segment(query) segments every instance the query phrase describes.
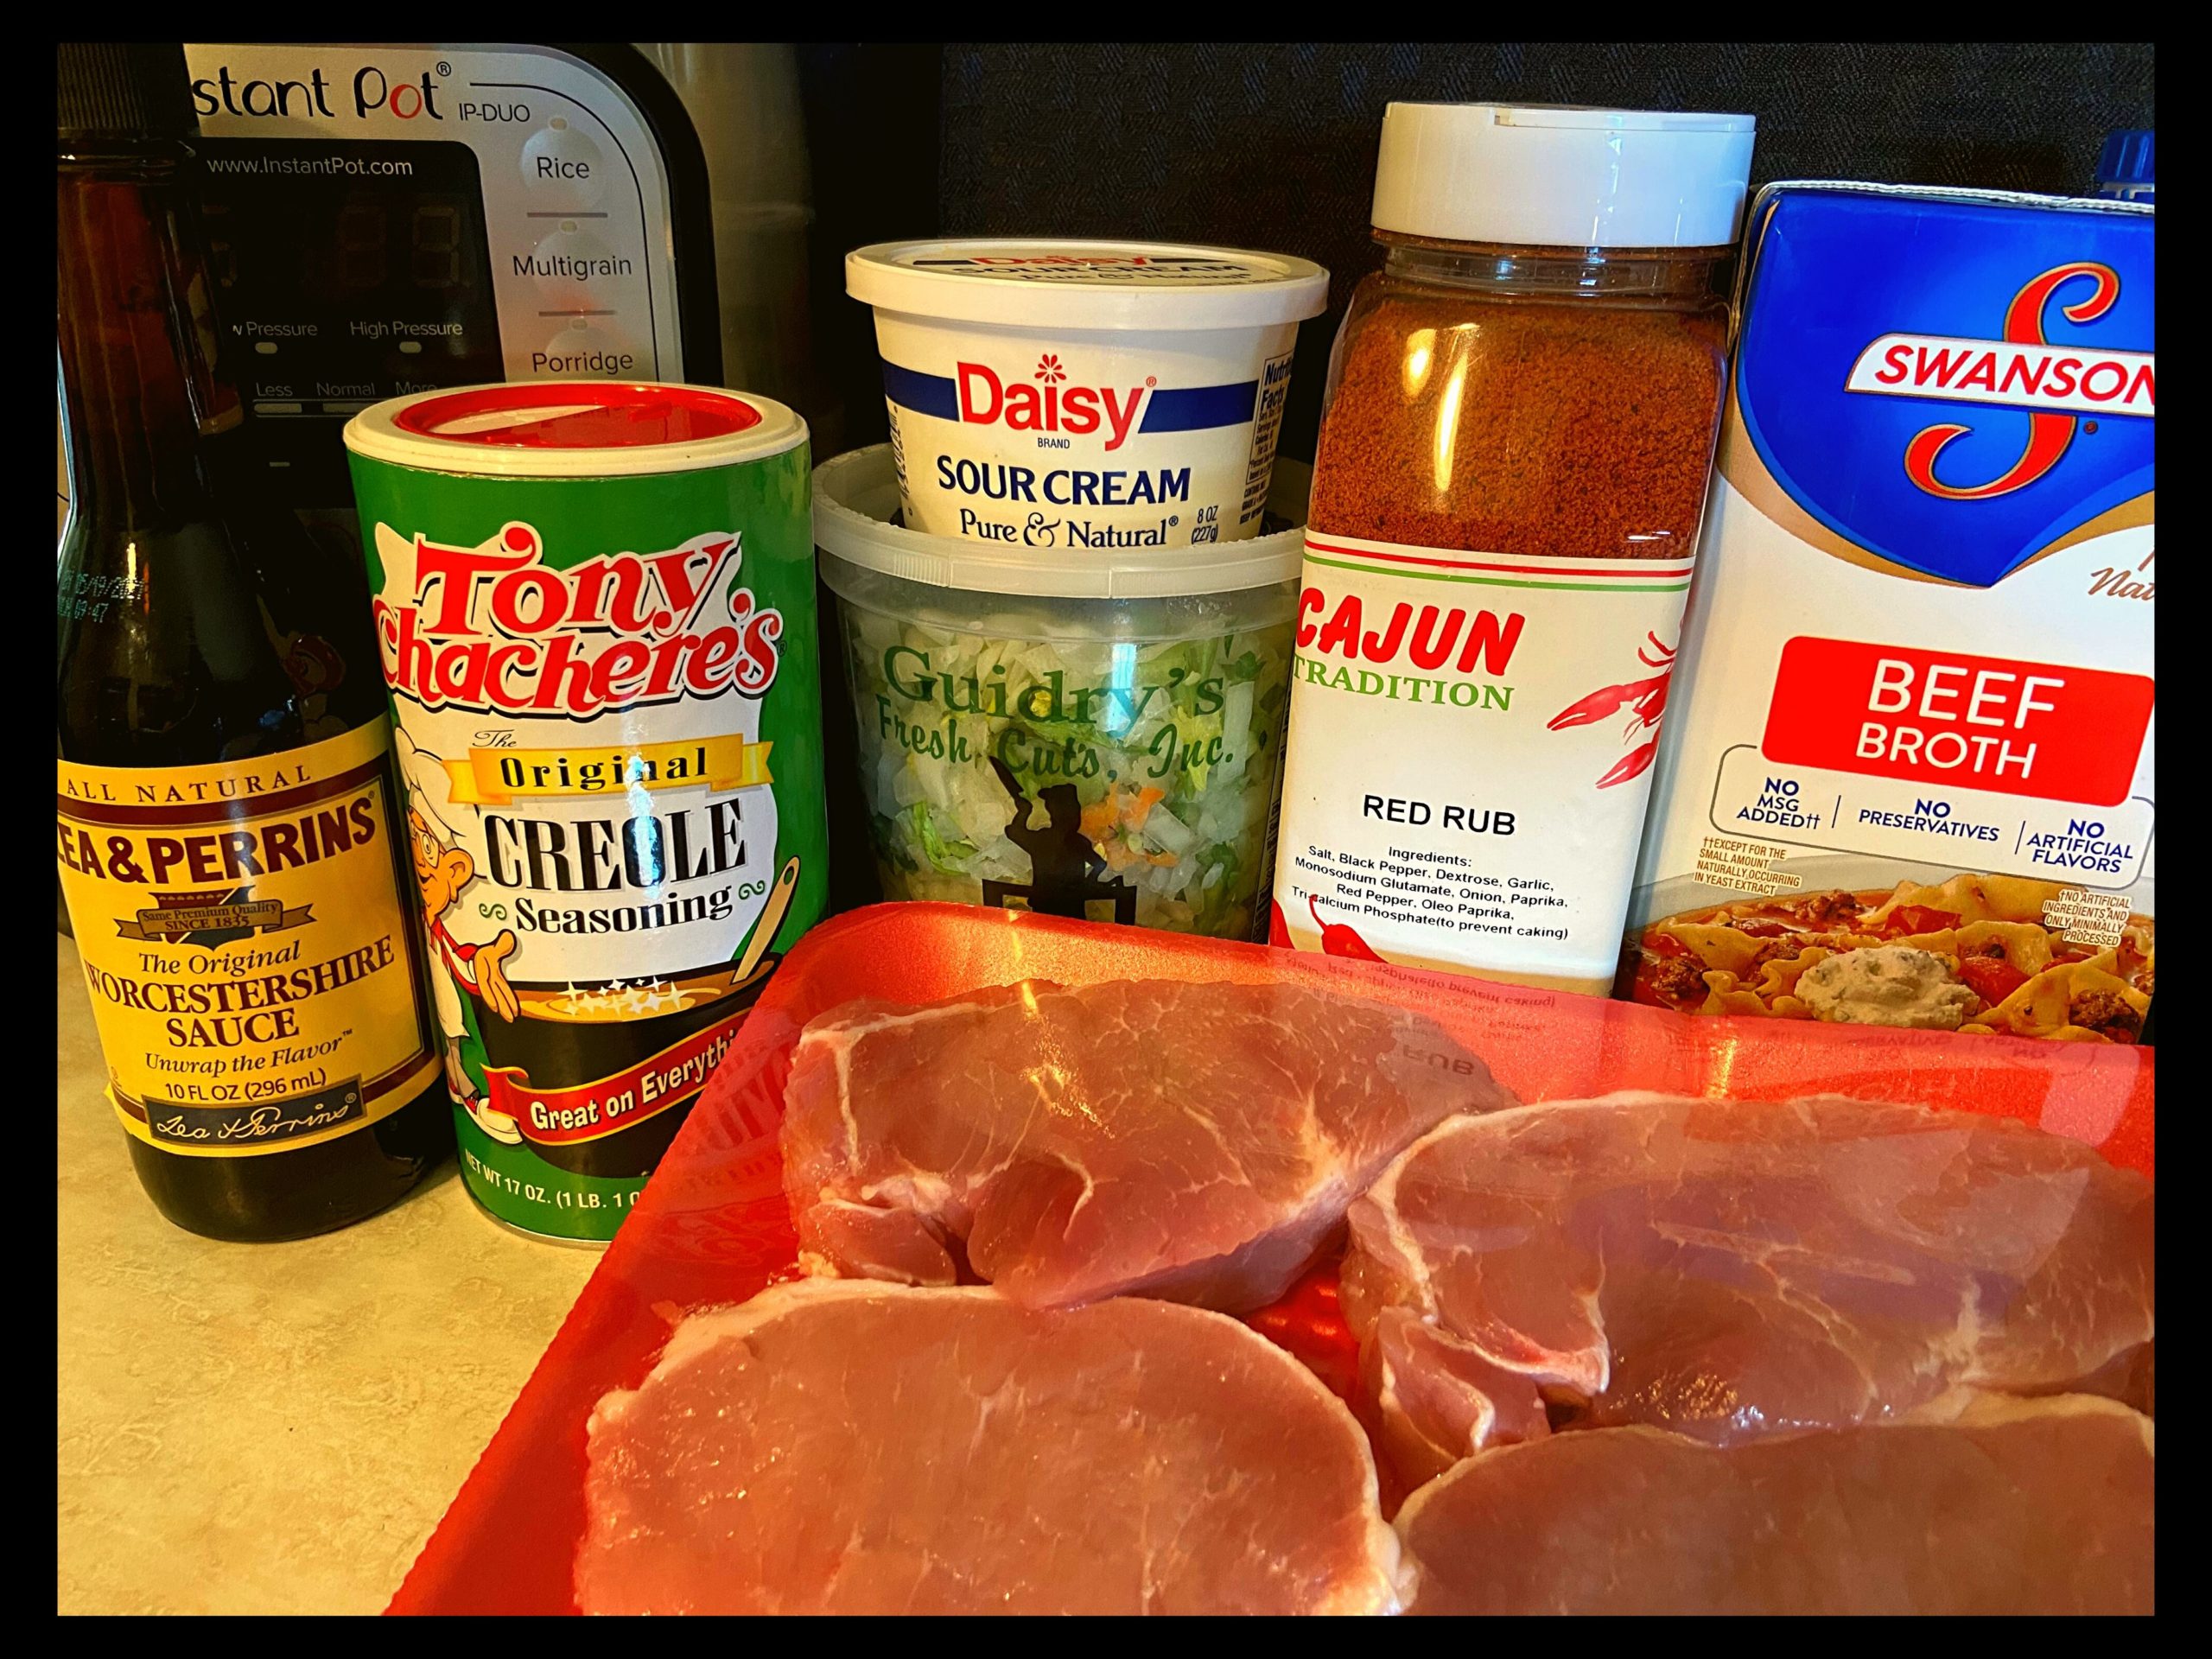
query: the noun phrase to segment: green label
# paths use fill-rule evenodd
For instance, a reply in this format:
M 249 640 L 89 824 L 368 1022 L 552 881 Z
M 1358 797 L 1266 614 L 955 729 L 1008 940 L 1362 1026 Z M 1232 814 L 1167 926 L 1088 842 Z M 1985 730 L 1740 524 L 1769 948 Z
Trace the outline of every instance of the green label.
M 508 1145 L 487 1135 L 465 1109 L 455 1111 L 455 1128 L 461 1166 L 472 1194 L 493 1214 L 524 1231 L 549 1237 L 592 1243 L 609 1242 L 644 1189 L 644 1177 L 607 1177 L 578 1173 L 550 1163 L 524 1145 Z
M 429 949 L 448 1080 L 461 1115 L 465 1177 L 493 1212 L 531 1231 L 583 1238 L 609 1237 L 776 960 L 820 913 L 827 880 L 808 457 L 804 445 L 766 459 L 685 473 L 616 479 L 501 479 L 439 474 L 352 457 L 384 670 L 391 696 L 413 870 Z

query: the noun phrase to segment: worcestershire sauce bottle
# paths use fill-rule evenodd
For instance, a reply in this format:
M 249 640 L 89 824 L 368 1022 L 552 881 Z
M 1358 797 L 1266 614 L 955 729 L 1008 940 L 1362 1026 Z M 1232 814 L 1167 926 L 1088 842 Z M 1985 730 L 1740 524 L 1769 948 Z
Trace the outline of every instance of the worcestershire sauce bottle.
M 383 690 L 357 562 L 326 554 L 282 511 L 262 511 L 238 468 L 237 396 L 215 374 L 207 281 L 181 187 L 194 127 L 180 48 L 62 43 L 58 55 L 58 327 L 74 505 L 58 558 L 58 868 L 107 1066 L 109 1091 L 139 1178 L 165 1217 L 191 1231 L 230 1240 L 283 1240 L 344 1226 L 395 1202 L 451 1147 L 448 1113 L 404 890 Z

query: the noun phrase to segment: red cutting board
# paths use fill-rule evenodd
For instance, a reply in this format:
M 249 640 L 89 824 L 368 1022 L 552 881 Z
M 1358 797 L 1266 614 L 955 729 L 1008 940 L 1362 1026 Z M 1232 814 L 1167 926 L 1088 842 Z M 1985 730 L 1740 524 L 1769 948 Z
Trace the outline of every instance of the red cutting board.
M 584 1526 L 585 1418 L 603 1392 L 636 1385 L 651 1368 L 674 1318 L 694 1308 L 739 1301 L 795 1271 L 796 1247 L 783 1197 L 777 1132 L 790 1053 L 805 1020 L 854 997 L 921 1003 L 1028 977 L 1072 984 L 1120 978 L 1304 982 L 1417 1009 L 1439 1020 L 1525 1101 L 1567 1098 L 1628 1088 L 1757 1099 L 1831 1092 L 2015 1117 L 2098 1146 L 2117 1165 L 2153 1173 L 2153 1052 L 2132 1047 L 1875 1030 L 1794 1021 L 1689 1018 L 1655 1008 L 1259 947 L 952 906 L 899 904 L 856 911 L 813 930 L 781 965 L 662 1165 L 390 1605 L 394 1613 L 553 1613 L 574 1611 L 571 1566 Z M 1328 1269 L 1251 1321 L 1342 1384 L 1351 1362 Z

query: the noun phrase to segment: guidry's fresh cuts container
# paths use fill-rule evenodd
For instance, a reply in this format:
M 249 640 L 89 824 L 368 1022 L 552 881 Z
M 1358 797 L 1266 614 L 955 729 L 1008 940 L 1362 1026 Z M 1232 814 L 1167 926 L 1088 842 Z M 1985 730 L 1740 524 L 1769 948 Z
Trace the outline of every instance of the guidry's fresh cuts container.
M 905 522 L 911 530 L 1028 550 L 1090 550 L 1173 547 L 1243 539 L 1259 532 L 1289 382 L 1298 322 L 1325 308 L 1328 274 L 1309 260 L 1202 245 L 1033 240 L 878 244 L 847 256 L 848 293 L 873 307 Z
M 951 537 L 926 537 L 890 523 L 899 499 L 888 449 L 880 445 L 829 461 L 817 471 L 816 531 L 824 580 L 838 596 L 839 632 L 855 717 L 860 780 L 885 896 L 983 905 L 1231 938 L 1253 938 L 1266 895 L 1288 679 L 1300 535 L 1294 528 L 1219 547 L 1126 552 L 1090 560 L 1042 560 Z M 1278 513 L 1302 518 L 1304 467 L 1284 467 L 1274 486 Z
M 346 427 L 382 661 L 394 713 L 409 832 L 465 1179 L 493 1217 L 529 1233 L 588 1243 L 610 1238 L 715 1065 L 776 959 L 821 912 L 826 874 L 807 432 L 798 416 L 770 400 L 685 385 L 538 382 L 427 393 L 376 404 Z

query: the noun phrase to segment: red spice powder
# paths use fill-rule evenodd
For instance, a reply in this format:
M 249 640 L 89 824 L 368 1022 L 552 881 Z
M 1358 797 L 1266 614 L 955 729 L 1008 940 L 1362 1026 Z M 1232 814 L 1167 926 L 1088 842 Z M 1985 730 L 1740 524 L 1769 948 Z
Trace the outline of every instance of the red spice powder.
M 1397 543 L 1534 556 L 1617 558 L 1678 558 L 1692 552 L 1707 479 L 1724 385 L 1726 306 L 1715 299 L 1628 305 L 1610 297 L 1509 298 L 1371 279 L 1381 289 L 1362 295 L 1338 345 L 1332 391 L 1320 438 L 1309 523 L 1320 532 Z

